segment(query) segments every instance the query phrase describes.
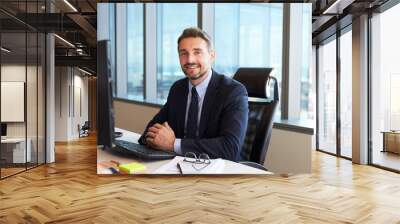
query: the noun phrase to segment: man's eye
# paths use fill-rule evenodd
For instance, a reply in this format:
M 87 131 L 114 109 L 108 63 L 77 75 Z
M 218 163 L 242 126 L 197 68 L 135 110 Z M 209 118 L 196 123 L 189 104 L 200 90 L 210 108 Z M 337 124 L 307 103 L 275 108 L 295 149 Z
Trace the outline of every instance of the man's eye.
M 178 54 L 181 56 L 187 56 L 187 53 L 186 52 L 182 52 Z

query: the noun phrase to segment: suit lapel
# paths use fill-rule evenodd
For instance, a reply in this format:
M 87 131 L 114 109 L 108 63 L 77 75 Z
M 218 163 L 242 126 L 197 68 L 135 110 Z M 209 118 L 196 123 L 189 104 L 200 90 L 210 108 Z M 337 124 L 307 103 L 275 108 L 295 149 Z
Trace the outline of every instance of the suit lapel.
M 186 79 L 184 83 L 180 89 L 178 96 L 179 98 L 177 105 L 180 105 L 178 106 L 177 107 L 177 130 L 178 128 L 177 137 L 179 137 L 183 138 L 184 136 L 185 120 L 187 103 L 188 91 L 188 80 Z
M 219 80 L 218 75 L 213 69 L 212 74 L 212 76 L 210 80 L 210 82 L 207 88 L 204 100 L 202 107 L 200 121 L 199 133 L 199 137 L 202 137 L 204 133 L 211 111 L 215 97 L 218 91 L 218 84 Z

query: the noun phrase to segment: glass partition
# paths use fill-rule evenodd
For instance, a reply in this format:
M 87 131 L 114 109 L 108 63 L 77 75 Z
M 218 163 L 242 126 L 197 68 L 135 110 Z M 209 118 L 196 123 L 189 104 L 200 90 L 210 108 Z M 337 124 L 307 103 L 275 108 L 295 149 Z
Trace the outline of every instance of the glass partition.
M 319 46 L 318 51 L 318 88 L 319 99 L 318 106 L 318 130 L 319 132 L 317 137 L 318 139 L 318 149 L 331 153 L 336 154 L 336 110 L 336 75 L 337 77 L 336 68 L 336 38 L 324 44 Z
M 26 170 L 26 159 L 30 157 L 30 151 L 26 151 L 27 147 L 26 132 L 27 134 L 26 115 L 26 106 L 25 102 L 26 96 L 26 80 L 27 70 L 26 61 L 27 57 L 26 46 L 26 32 L 11 32 L 7 33 L 3 32 L 1 35 L 1 46 L 3 50 L 1 50 L 1 122 L 6 125 L 6 133 L 2 134 L 1 147 L 1 156 L 2 166 L 1 175 L 4 177 Z
M 46 42 L 44 34 L 27 24 L 18 20 L 14 17 L 0 12 L 0 40 L 1 54 L 0 58 L 1 104 L 0 108 L 1 112 L 2 134 L 0 149 L 0 178 L 4 178 L 11 175 L 21 172 L 45 162 L 45 61 L 46 57 L 45 46 Z M 11 7 L 16 5 L 19 7 L 12 7 L 20 18 L 25 12 L 32 13 L 41 13 L 45 10 L 43 7 L 45 1 L 39 1 L 31 2 L 21 1 L 16 4 L 10 1 L 0 3 L 0 7 L 7 6 Z

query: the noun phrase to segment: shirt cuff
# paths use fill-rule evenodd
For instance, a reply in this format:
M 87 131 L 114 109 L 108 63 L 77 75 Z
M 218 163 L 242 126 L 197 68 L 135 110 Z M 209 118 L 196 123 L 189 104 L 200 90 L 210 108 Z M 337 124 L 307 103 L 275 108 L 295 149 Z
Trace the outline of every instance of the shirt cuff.
M 181 139 L 177 138 L 176 138 L 174 142 L 174 152 L 179 155 L 182 155 L 181 146 Z

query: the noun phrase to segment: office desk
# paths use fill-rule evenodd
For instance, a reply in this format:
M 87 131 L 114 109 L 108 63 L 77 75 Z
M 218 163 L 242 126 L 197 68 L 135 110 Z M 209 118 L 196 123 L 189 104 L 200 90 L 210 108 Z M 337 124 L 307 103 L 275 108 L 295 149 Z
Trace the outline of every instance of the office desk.
M 1 139 L 2 151 L 2 159 L 3 159 L 8 163 L 21 163 L 30 162 L 31 160 L 31 145 L 32 143 L 30 138 L 24 139 L 26 138 L 8 138 L 4 139 Z M 25 145 L 27 145 L 26 150 L 25 152 Z
M 383 148 L 382 152 L 390 152 L 398 154 L 400 154 L 400 131 L 384 131 L 380 133 L 384 134 L 383 135 Z
M 132 157 L 124 157 L 99 148 L 97 150 L 97 174 L 112 174 L 111 170 L 106 168 L 102 168 L 100 164 L 105 162 L 114 161 L 123 164 L 134 162 L 140 162 L 146 166 L 146 170 L 136 173 L 138 174 L 179 174 L 179 172 L 166 172 L 160 169 L 166 164 L 172 160 L 147 161 L 141 161 Z M 254 168 L 238 163 L 227 160 L 224 160 L 224 169 L 217 173 L 220 174 L 259 174 L 270 175 L 273 173 Z M 116 131 L 119 131 L 123 133 L 123 135 L 120 139 L 128 141 L 137 142 L 140 136 L 140 134 L 135 133 L 120 129 L 116 128 Z

